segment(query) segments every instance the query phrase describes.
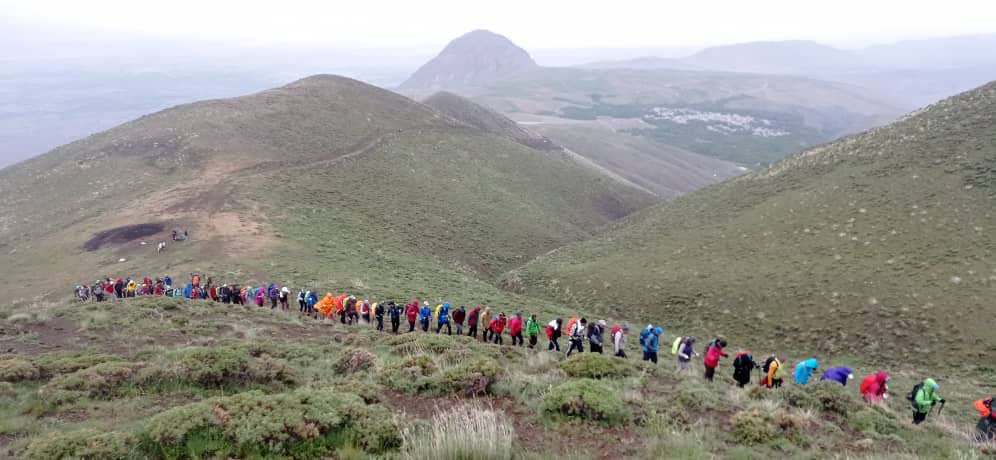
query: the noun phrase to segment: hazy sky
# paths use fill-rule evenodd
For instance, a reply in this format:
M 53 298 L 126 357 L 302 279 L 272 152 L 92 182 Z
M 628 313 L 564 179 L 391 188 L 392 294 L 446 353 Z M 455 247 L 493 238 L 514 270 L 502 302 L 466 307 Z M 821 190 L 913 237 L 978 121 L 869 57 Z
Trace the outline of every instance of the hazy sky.
M 261 44 L 309 44 L 348 47 L 411 47 L 438 46 L 471 29 L 484 28 L 504 34 L 526 48 L 697 46 L 756 40 L 789 39 L 811 39 L 844 46 L 924 37 L 996 32 L 996 1 L 990 0 L 679 0 L 571 0 L 493 0 L 485 2 L 462 0 L 288 0 L 270 1 L 234 0 L 0 0 L 0 20 L 24 27 L 63 30 L 121 31 L 163 37 Z M 0 46 L 29 46 L 9 43 Z

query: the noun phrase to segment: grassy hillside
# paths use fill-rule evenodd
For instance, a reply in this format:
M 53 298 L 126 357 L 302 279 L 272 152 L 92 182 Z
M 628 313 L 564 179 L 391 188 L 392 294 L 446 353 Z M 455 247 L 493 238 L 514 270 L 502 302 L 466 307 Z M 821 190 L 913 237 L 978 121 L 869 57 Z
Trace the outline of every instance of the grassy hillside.
M 566 243 L 589 237 L 600 227 L 654 201 L 653 196 L 604 177 L 565 158 L 563 154 L 536 150 L 465 124 L 402 96 L 345 78 L 318 76 L 250 96 L 185 105 L 144 117 L 0 172 L 0 247 L 9 262 L 0 271 L 15 298 L 32 299 L 65 295 L 73 285 L 109 275 L 195 270 L 255 279 L 271 276 L 300 283 L 334 280 L 342 284 L 378 283 L 379 289 L 397 292 L 412 288 L 402 273 L 417 272 L 472 291 L 495 292 L 488 284 L 478 281 Z M 190 228 L 191 242 L 170 245 L 165 255 L 155 256 L 155 241 L 168 240 L 169 230 Z M 110 231 L 113 243 L 89 252 L 83 245 L 98 233 Z M 128 235 L 123 226 L 157 224 L 163 228 L 148 234 Z M 377 260 L 367 263 L 345 263 L 363 258 Z
M 804 152 L 767 169 L 689 195 L 639 214 L 613 231 L 542 258 L 506 276 L 506 285 L 514 290 L 607 312 L 625 312 L 678 329 L 731 337 L 734 344 L 751 343 L 755 350 L 859 357 L 877 362 L 952 363 L 989 368 L 996 343 L 985 320 L 996 313 L 991 299 L 996 285 L 996 233 L 996 190 L 996 82 L 941 102 L 891 125 Z
M 450 92 L 438 92 L 423 101 L 423 103 L 461 123 L 474 127 L 489 133 L 511 138 L 527 146 L 543 150 L 552 150 L 558 147 L 549 140 L 523 128 L 516 122 L 490 109 L 474 103 L 467 99 Z
M 992 448 L 969 441 L 974 412 L 969 405 L 991 373 L 965 371 L 947 372 L 940 383 L 948 407 L 921 426 L 913 427 L 901 396 L 879 406 L 862 403 L 854 387 L 824 382 L 771 390 L 734 388 L 726 362 L 711 385 L 696 374 L 675 374 L 671 363 L 651 364 L 588 353 L 572 356 L 482 343 L 466 338 L 417 333 L 396 336 L 377 332 L 368 325 L 348 327 L 335 322 L 305 320 L 292 313 L 169 298 L 140 298 L 125 301 L 83 305 L 55 304 L 25 309 L 0 307 L 5 331 L 0 343 L 16 353 L 0 354 L 0 457 L 33 459 L 264 458 L 406 458 L 421 459 L 660 458 L 663 451 L 670 458 L 825 458 L 828 451 L 841 457 L 965 459 L 992 455 Z M 921 374 L 891 368 L 893 389 L 909 388 Z M 876 369 L 850 362 L 860 376 Z

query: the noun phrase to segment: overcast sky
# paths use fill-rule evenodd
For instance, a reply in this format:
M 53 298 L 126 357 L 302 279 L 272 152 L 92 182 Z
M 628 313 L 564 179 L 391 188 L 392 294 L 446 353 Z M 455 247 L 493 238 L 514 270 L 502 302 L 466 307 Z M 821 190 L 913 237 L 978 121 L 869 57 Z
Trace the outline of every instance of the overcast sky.
M 462 0 L 280 0 L 270 1 L 234 0 L 0 0 L 0 19 L 14 26 L 53 30 L 81 30 L 136 33 L 167 38 L 220 41 L 248 44 L 308 44 L 343 47 L 415 47 L 438 46 L 472 29 L 485 28 L 501 33 L 527 48 L 635 47 L 696 46 L 758 40 L 811 39 L 831 44 L 853 46 L 912 38 L 996 32 L 996 1 L 990 0 L 699 0 L 695 1 L 649 0 L 493 0 L 485 2 Z M 0 46 L 29 46 L 6 43 Z

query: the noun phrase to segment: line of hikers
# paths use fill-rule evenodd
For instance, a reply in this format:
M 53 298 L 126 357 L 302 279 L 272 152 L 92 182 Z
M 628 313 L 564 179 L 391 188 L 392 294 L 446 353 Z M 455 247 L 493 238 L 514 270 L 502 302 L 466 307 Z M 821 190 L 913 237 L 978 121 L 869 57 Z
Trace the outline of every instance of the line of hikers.
M 524 346 L 528 338 L 528 349 L 536 348 L 541 332 L 547 337 L 547 351 L 561 352 L 560 339 L 566 329 L 568 342 L 566 356 L 584 351 L 586 341 L 590 352 L 603 353 L 607 322 L 603 320 L 589 322 L 586 318 L 571 317 L 565 325 L 562 318 L 556 318 L 543 326 L 534 313 L 525 318 L 521 309 L 510 316 L 479 305 L 469 309 L 462 305 L 454 309 L 449 302 L 442 302 L 433 309 L 429 303 L 415 299 L 406 305 L 392 301 L 371 303 L 344 293 L 334 297 L 330 292 L 320 299 L 314 290 L 299 289 L 296 296 L 299 314 L 317 318 L 337 319 L 344 324 L 375 323 L 378 331 L 385 331 L 385 319 L 390 320 L 390 333 L 400 334 L 402 317 L 408 322 L 407 332 L 430 332 L 430 324 L 435 322 L 435 333 L 464 335 L 475 338 L 500 345 L 504 344 L 503 335 L 507 330 L 514 346 Z M 129 278 L 104 279 L 89 286 L 77 286 L 75 294 L 80 301 L 101 301 L 112 296 L 116 299 L 151 295 L 210 300 L 221 303 L 243 305 L 254 303 L 260 307 L 270 304 L 270 308 L 290 309 L 290 289 L 271 284 L 255 287 L 223 284 L 217 287 L 209 276 L 202 284 L 202 274 L 192 273 L 183 287 L 174 286 L 170 275 L 153 280 L 145 276 L 140 282 Z M 759 365 L 749 350 L 740 350 L 732 360 L 733 378 L 740 388 L 750 384 L 753 371 L 760 372 L 759 384 L 770 389 L 782 387 L 786 379 L 787 356 L 771 354 Z M 939 415 L 946 401 L 937 394 L 939 386 L 933 378 L 926 378 L 905 395 L 911 405 L 914 425 L 922 423 L 934 407 L 940 402 Z M 862 379 L 858 390 L 867 402 L 879 402 L 888 398 L 889 373 L 879 370 Z M 712 382 L 721 359 L 729 357 L 726 340 L 718 337 L 706 344 L 703 360 L 705 380 Z M 692 359 L 701 355 L 695 349 L 697 339 L 693 336 L 679 336 L 672 343 L 671 353 L 675 356 L 678 373 L 687 373 Z M 663 327 L 649 324 L 638 334 L 643 360 L 657 364 L 660 341 L 664 331 Z M 975 401 L 974 406 L 982 416 L 977 427 L 981 437 L 992 440 L 996 434 L 996 419 L 991 410 L 992 398 Z M 624 323 L 611 326 L 608 333 L 614 356 L 625 358 L 630 327 Z M 806 385 L 818 370 L 819 360 L 809 357 L 796 365 L 791 377 L 795 384 Z M 819 380 L 830 380 L 845 386 L 855 377 L 850 367 L 838 366 L 825 370 Z

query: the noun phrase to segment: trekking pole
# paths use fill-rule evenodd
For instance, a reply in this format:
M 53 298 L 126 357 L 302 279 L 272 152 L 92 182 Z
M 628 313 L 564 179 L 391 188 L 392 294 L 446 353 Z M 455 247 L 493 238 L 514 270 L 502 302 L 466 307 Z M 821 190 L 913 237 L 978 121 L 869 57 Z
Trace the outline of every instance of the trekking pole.
M 946 401 L 944 400 L 942 400 L 940 406 L 938 410 L 937 416 L 940 416 L 943 409 L 945 405 Z

